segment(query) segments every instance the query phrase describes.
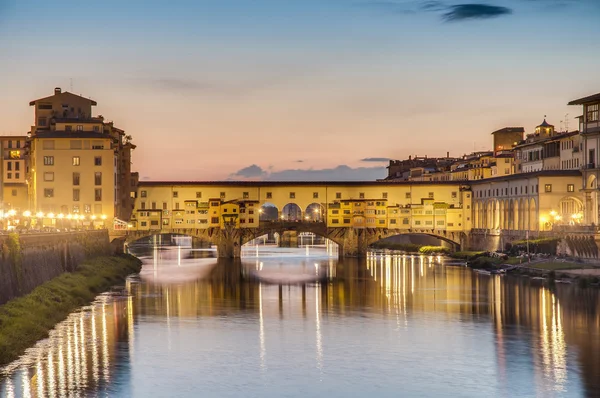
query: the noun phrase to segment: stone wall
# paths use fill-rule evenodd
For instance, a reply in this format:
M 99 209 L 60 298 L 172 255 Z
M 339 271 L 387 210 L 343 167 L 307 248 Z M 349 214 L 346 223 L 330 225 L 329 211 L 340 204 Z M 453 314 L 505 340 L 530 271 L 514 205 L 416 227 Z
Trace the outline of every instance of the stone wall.
M 0 260 L 0 305 L 14 298 L 29 293 L 37 286 L 65 272 L 75 270 L 82 261 L 94 257 L 112 254 L 107 230 L 66 233 L 23 235 L 13 234 L 0 236 L 1 255 Z

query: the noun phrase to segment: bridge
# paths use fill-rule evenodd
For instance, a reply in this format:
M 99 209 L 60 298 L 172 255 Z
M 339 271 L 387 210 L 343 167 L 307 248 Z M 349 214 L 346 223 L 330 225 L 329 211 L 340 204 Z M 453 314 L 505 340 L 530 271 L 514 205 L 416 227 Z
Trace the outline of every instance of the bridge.
M 471 227 L 471 191 L 469 186 L 460 181 L 446 182 L 264 182 L 235 181 L 215 182 L 155 182 L 141 181 L 138 186 L 132 218 L 125 231 L 111 235 L 129 242 L 148 236 L 159 234 L 183 234 L 209 241 L 216 246 L 220 257 L 239 257 L 242 244 L 267 233 L 289 231 L 310 232 L 338 243 L 340 256 L 365 256 L 368 246 L 378 240 L 401 234 L 423 234 L 433 236 L 450 243 L 456 248 L 468 246 L 467 240 Z

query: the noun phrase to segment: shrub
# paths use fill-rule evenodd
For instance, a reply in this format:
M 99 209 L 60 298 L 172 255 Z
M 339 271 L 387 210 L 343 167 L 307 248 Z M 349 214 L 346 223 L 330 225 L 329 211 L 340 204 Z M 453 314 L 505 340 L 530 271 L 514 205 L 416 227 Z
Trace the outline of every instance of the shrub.
M 423 246 L 419 249 L 419 253 L 424 254 L 446 254 L 452 252 L 449 248 L 441 246 Z

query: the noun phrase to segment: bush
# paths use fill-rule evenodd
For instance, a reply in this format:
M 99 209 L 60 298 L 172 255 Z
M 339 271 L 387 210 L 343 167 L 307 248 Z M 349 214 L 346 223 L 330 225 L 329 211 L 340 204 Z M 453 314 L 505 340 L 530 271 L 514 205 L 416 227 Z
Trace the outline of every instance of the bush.
M 401 243 L 395 243 L 383 241 L 373 243 L 370 247 L 374 249 L 383 249 L 396 250 L 408 252 L 417 253 L 422 246 L 417 244 Z
M 437 254 L 447 254 L 451 252 L 449 248 L 441 246 L 422 246 L 419 250 L 420 255 L 421 254 L 430 254 L 428 255 Z

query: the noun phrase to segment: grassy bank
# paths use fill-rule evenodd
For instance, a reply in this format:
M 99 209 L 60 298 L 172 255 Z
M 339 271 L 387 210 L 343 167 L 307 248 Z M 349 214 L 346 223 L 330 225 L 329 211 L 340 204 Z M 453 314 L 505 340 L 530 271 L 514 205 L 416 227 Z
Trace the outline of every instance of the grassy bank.
M 73 311 L 79 307 L 88 304 L 100 293 L 117 284 L 122 283 L 127 275 L 138 272 L 141 268 L 141 262 L 133 256 L 124 255 L 111 257 L 99 257 L 80 264 L 76 272 L 63 274 L 39 286 L 29 294 L 11 301 L 0 307 L 0 365 L 4 365 L 18 358 L 29 347 L 33 345 L 39 340 L 47 337 L 50 330 L 59 322 L 63 320 Z

